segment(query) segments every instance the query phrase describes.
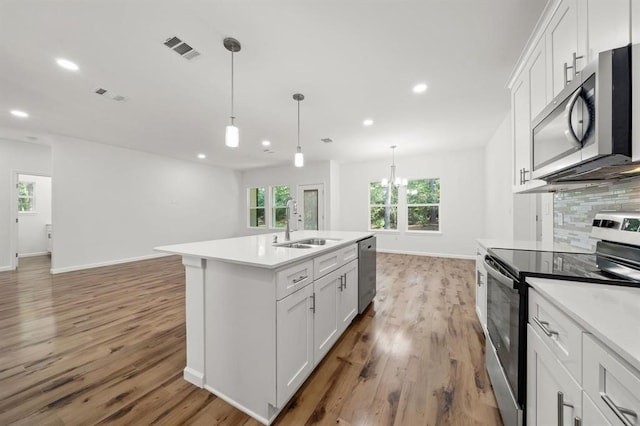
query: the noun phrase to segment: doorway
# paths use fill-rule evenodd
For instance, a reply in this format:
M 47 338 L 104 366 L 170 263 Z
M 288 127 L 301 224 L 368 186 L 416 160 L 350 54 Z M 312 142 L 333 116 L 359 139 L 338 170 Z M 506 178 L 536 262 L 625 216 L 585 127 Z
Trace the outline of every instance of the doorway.
M 39 175 L 19 172 L 15 174 L 15 222 L 12 240 L 15 254 L 13 268 L 17 268 L 21 258 L 41 256 L 50 256 L 52 249 L 52 181 L 50 176 Z
M 298 229 L 305 230 L 324 230 L 324 221 L 325 217 L 324 208 L 324 184 L 298 185 Z

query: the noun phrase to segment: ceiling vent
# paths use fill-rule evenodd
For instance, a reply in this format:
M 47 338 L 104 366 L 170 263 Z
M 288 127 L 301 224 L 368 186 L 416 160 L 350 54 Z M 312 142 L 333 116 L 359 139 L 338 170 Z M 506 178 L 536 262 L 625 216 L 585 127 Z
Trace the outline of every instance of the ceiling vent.
M 180 55 L 187 60 L 191 60 L 201 54 L 197 51 L 191 46 L 177 37 L 178 36 L 174 36 L 167 39 L 163 44 Z
M 331 143 L 334 141 L 330 138 L 322 138 L 321 141 L 325 143 Z
M 93 92 L 101 96 L 111 99 L 115 101 L 124 101 L 126 98 L 113 92 L 103 88 L 99 87 L 93 90 L 95 91 Z

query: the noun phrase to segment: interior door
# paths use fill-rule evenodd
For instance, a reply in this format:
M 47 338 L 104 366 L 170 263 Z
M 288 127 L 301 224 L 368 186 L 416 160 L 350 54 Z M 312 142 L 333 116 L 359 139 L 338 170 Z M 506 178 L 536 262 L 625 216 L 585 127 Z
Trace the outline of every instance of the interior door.
M 311 184 L 307 185 L 298 185 L 298 229 L 307 230 L 324 230 L 324 184 Z

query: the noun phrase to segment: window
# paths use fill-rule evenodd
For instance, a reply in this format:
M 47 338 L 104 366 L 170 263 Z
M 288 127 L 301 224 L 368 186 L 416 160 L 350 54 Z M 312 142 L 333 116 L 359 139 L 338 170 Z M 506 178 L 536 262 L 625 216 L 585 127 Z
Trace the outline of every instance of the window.
M 266 227 L 266 219 L 265 196 L 265 188 L 248 188 L 248 194 L 249 200 L 248 204 L 249 208 L 249 227 L 254 227 L 261 228 Z
M 412 180 L 408 181 L 406 194 L 407 198 L 407 229 L 410 231 L 439 231 L 439 214 L 440 192 L 440 181 L 438 177 L 434 179 L 428 179 Z
M 387 229 L 397 230 L 398 194 L 398 188 L 393 185 L 384 186 L 379 182 L 372 182 L 370 185 L 370 230 Z
M 290 195 L 290 191 L 288 186 L 275 186 L 271 187 L 272 217 L 272 228 L 285 228 L 286 224 L 286 207 L 287 201 Z
M 34 192 L 35 182 L 18 182 L 18 212 L 31 212 L 35 211 L 35 203 Z

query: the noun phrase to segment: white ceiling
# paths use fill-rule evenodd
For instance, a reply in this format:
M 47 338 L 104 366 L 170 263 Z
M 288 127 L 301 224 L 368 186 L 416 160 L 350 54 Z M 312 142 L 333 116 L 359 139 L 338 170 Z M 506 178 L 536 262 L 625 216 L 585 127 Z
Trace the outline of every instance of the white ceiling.
M 296 144 L 296 104 L 291 95 L 301 92 L 306 98 L 301 104 L 301 143 L 306 161 L 333 160 L 347 162 L 390 157 L 390 145 L 397 144 L 397 157 L 484 145 L 505 115 L 510 103 L 505 83 L 546 1 L 542 0 L 350 0 L 232 1 L 158 0 L 0 0 L 0 128 L 5 128 L 3 136 L 29 141 L 28 136 L 66 135 L 189 160 L 201 152 L 208 156 L 205 162 L 240 169 L 292 162 Z M 240 130 L 240 148 L 231 149 L 224 146 L 224 130 L 230 115 L 230 54 L 221 43 L 228 35 L 241 41 L 243 50 L 235 55 L 236 123 Z M 201 56 L 189 62 L 162 44 L 175 34 L 201 52 Z M 99 86 L 127 97 L 126 102 L 115 102 L 92 93 Z M 81 68 L 76 74 L 56 66 L 55 59 L 61 57 L 75 61 Z M 412 85 L 424 81 L 430 88 L 422 95 L 412 94 Z M 19 120 L 8 113 L 12 108 L 30 112 L 30 118 Z M 263 153 L 262 139 L 271 140 L 274 154 Z M 365 129 L 361 121 L 370 116 L 376 123 Z M 335 140 L 331 145 L 319 141 L 326 136 Z

